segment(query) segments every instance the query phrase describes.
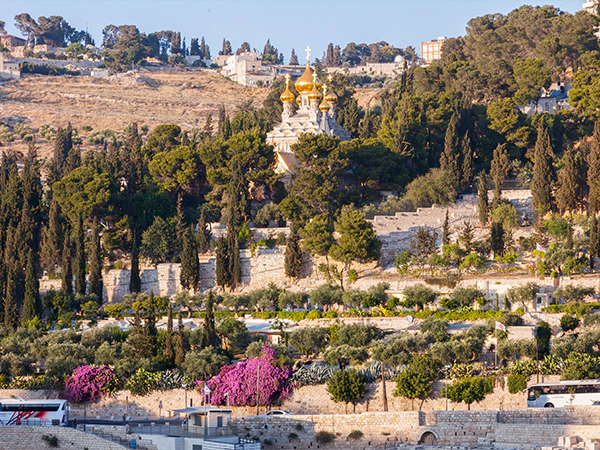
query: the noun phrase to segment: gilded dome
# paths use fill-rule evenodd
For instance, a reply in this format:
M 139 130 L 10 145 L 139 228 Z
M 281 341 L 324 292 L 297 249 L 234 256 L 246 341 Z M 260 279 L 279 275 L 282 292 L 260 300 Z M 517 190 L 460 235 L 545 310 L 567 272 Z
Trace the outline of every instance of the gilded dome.
M 313 75 L 311 70 L 309 66 L 307 65 L 305 70 L 302 76 L 297 79 L 295 83 L 295 87 L 298 93 L 301 94 L 309 93 L 313 89 L 314 85 L 313 80 Z
M 325 96 L 325 100 L 330 103 L 336 103 L 338 99 L 337 95 L 335 93 L 331 92 L 330 92 Z
M 302 101 L 301 97 L 300 96 L 299 94 L 296 98 L 296 102 L 298 106 L 300 106 Z
M 328 100 L 323 100 L 319 106 L 319 108 L 323 113 L 328 112 L 331 108 L 330 104 L 326 101 Z
M 280 99 L 283 103 L 292 103 L 294 100 L 294 96 L 292 92 L 290 91 L 288 86 L 287 85 L 285 91 L 281 94 Z
M 308 96 L 310 102 L 320 101 L 323 97 L 323 95 L 317 88 L 316 84 L 313 84 L 313 87 L 309 93 Z

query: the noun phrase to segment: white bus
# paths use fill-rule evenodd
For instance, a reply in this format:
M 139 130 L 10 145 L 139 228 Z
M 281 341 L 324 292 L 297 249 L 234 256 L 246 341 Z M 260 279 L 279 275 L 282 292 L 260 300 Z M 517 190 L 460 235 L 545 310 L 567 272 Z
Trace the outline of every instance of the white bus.
M 26 400 L 13 398 L 7 399 L 0 398 L 0 425 L 26 425 L 49 426 L 67 426 L 68 422 L 68 408 L 66 400 Z
M 551 383 L 534 384 L 528 388 L 527 404 L 529 408 L 576 406 L 583 406 L 600 405 L 600 380 L 581 380 L 579 381 L 566 381 Z

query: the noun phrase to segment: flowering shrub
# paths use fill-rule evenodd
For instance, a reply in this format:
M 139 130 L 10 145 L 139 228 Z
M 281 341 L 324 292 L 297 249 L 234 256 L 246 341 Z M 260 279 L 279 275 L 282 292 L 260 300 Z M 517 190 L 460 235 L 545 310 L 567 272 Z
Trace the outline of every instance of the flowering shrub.
M 292 371 L 289 366 L 280 367 L 277 364 L 275 351 L 267 344 L 262 346 L 263 356 L 243 361 L 235 365 L 223 366 L 219 374 L 208 381 L 208 385 L 212 391 L 210 398 L 210 404 L 221 405 L 227 404 L 227 393 L 231 405 L 238 406 L 252 406 L 257 404 L 257 375 L 260 367 L 259 382 L 259 405 L 270 405 L 279 400 L 287 398 L 291 393 L 292 386 L 289 382 Z M 199 386 L 201 394 L 203 385 Z
M 158 389 L 159 383 L 162 377 L 161 373 L 157 372 L 150 372 L 143 368 L 139 368 L 128 380 L 124 388 L 128 389 L 134 395 L 142 396 L 147 395 L 154 390 Z
M 69 402 L 73 403 L 92 402 L 99 400 L 102 396 L 112 394 L 118 389 L 119 385 L 118 379 L 114 372 L 107 366 L 84 365 L 74 369 L 72 375 L 66 380 L 64 394 Z

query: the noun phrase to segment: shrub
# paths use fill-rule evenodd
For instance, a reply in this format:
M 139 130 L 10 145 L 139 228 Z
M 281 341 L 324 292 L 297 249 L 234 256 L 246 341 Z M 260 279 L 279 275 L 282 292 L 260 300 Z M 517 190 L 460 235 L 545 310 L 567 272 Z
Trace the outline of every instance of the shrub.
M 510 394 L 515 394 L 521 392 L 527 388 L 527 382 L 529 378 L 528 376 L 519 374 L 512 374 L 508 376 L 508 389 Z
M 361 439 L 364 435 L 364 434 L 362 431 L 358 430 L 354 430 L 350 432 L 348 436 L 348 439 L 353 440 L 357 440 Z
M 107 395 L 116 391 L 119 385 L 117 377 L 111 369 L 107 366 L 101 366 L 85 365 L 76 368 L 71 376 L 66 380 L 64 394 L 69 401 L 73 403 L 92 402 L 100 399 L 103 395 Z
M 54 448 L 59 447 L 59 442 L 58 438 L 54 435 L 43 435 L 42 438 L 43 441 L 47 443 L 49 447 L 53 447 Z
M 335 434 L 325 431 L 321 431 L 316 434 L 316 441 L 321 444 L 327 444 L 332 443 L 335 439 Z
M 297 434 L 293 432 L 292 432 L 288 434 L 288 439 L 298 439 L 298 434 Z
M 566 332 L 574 330 L 579 326 L 580 322 L 577 318 L 569 315 L 565 315 L 561 318 L 560 325 L 562 329 L 562 330 Z
M 318 319 L 322 317 L 322 314 L 320 310 L 316 309 L 315 310 L 311 310 L 306 316 L 306 319 L 310 319 L 308 320 L 314 319 Z
M 139 368 L 128 380 L 125 386 L 126 389 L 130 390 L 133 395 L 143 396 L 147 395 L 156 389 L 161 378 L 161 374 L 157 372 L 151 372 L 143 368 Z

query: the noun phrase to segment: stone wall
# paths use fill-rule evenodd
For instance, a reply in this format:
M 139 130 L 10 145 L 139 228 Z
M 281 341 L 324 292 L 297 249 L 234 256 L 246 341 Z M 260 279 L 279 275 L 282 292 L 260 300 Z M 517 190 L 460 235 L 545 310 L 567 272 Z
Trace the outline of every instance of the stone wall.
M 36 448 L 49 448 L 48 444 L 41 438 L 44 436 L 56 436 L 58 439 L 58 444 L 60 448 L 68 448 L 74 450 L 122 450 L 128 448 L 114 442 L 86 433 L 71 428 L 59 427 L 15 426 L 0 426 L 0 448 L 7 450 L 28 450 Z

